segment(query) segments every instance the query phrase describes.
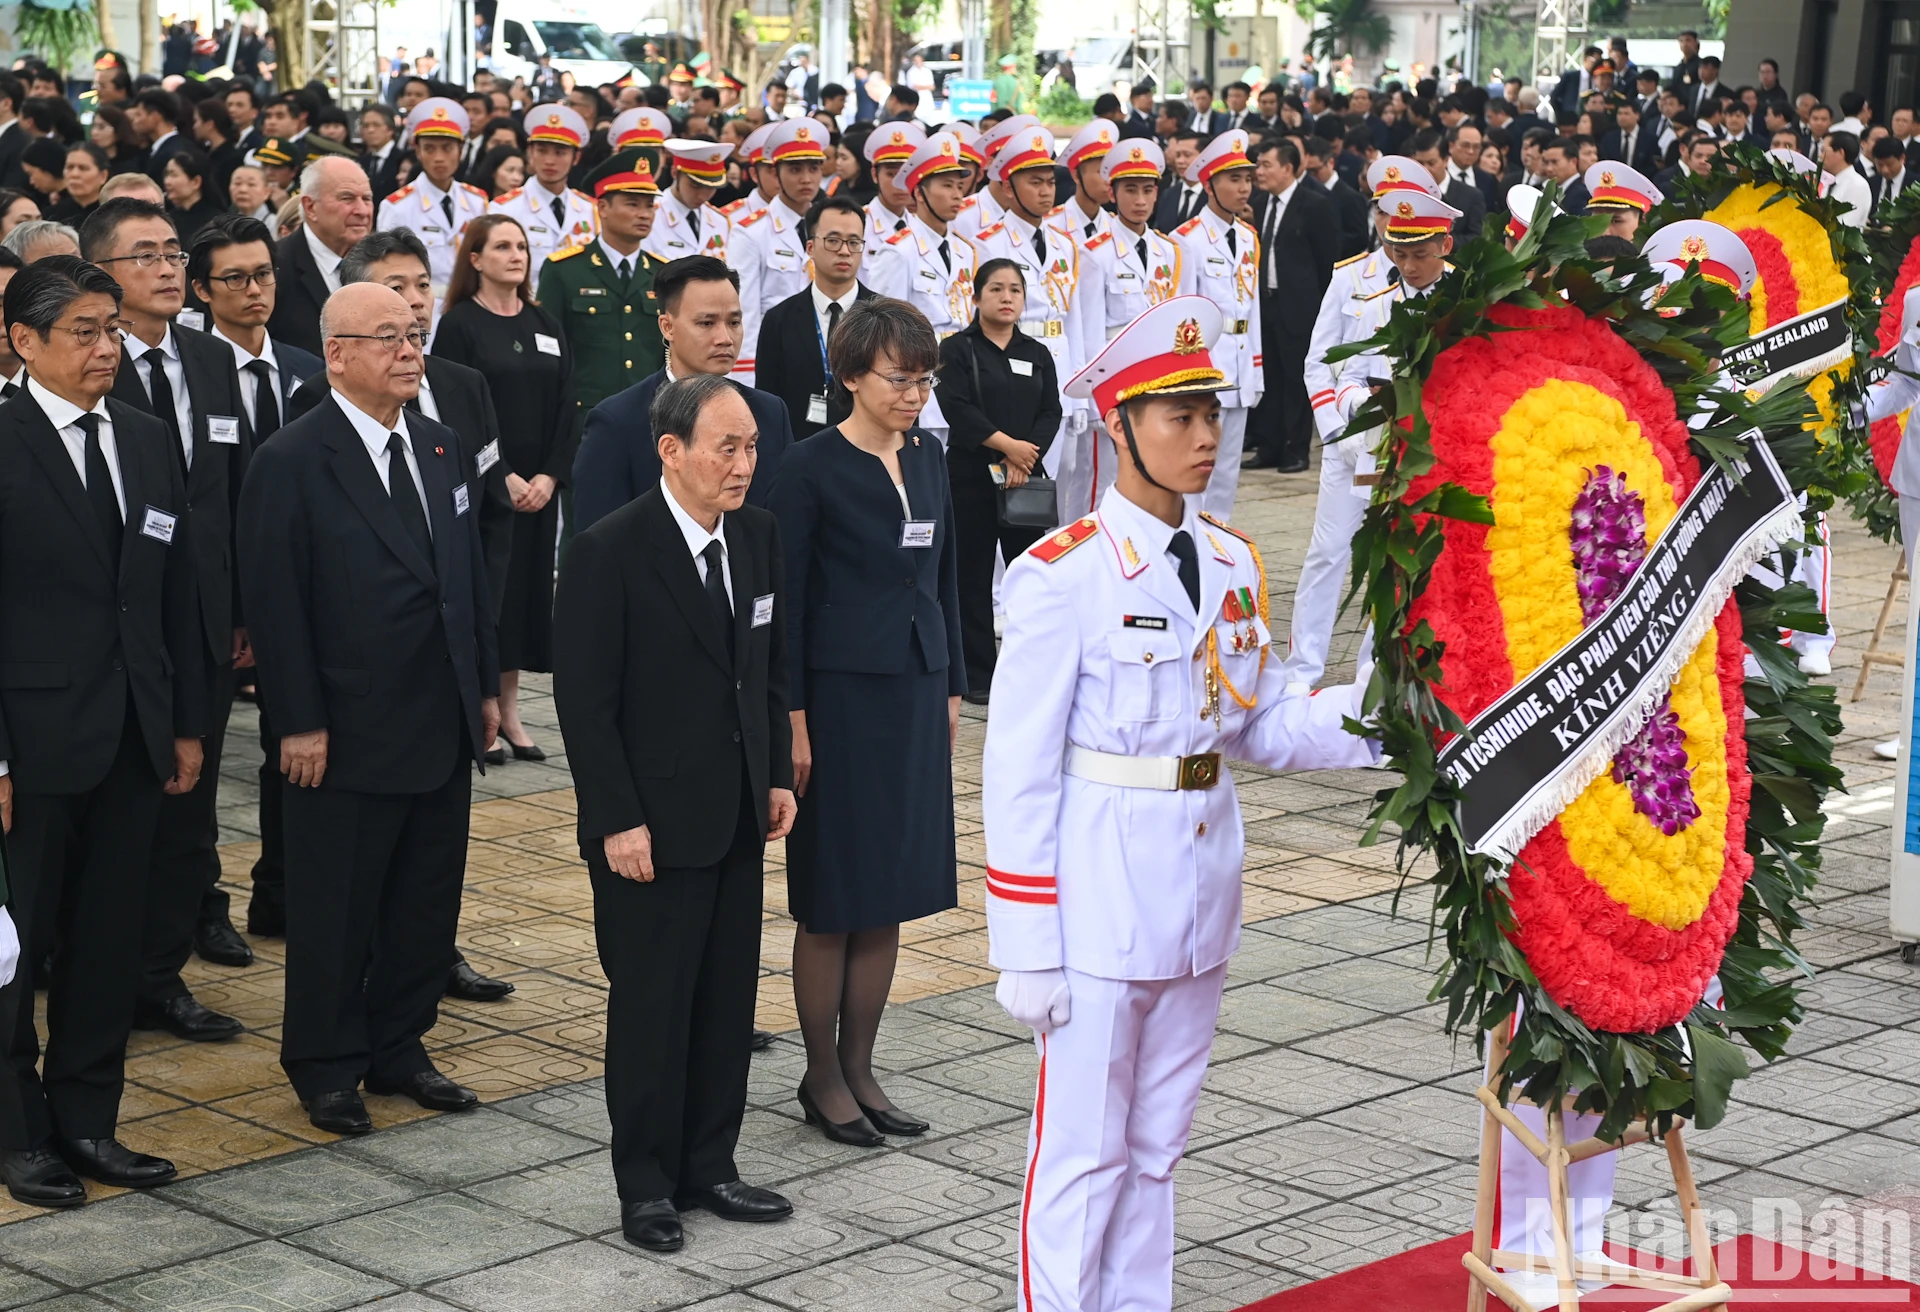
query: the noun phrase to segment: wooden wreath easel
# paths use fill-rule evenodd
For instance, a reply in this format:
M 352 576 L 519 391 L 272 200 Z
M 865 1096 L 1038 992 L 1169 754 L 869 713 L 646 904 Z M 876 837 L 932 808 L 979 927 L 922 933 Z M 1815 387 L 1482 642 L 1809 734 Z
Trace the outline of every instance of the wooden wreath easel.
M 1862 656 L 1860 669 L 1849 700 L 1858 702 L 1863 695 L 1870 674 L 1875 665 L 1886 665 L 1897 669 L 1904 666 L 1903 650 L 1883 648 L 1882 643 L 1899 599 L 1900 588 L 1909 578 L 1903 553 L 1896 560 L 1868 649 Z
M 1665 1142 L 1696 1274 L 1692 1277 L 1651 1271 L 1611 1261 L 1581 1262 L 1573 1252 L 1569 1205 L 1569 1165 L 1603 1153 L 1653 1138 L 1645 1122 L 1630 1127 L 1619 1141 L 1606 1142 L 1590 1137 L 1568 1145 L 1563 1120 L 1570 1100 L 1546 1111 L 1548 1139 L 1544 1144 L 1500 1099 L 1490 1080 L 1475 1091 L 1484 1109 L 1472 1249 L 1460 1259 L 1470 1275 L 1467 1312 L 1486 1312 L 1489 1292 L 1515 1312 L 1533 1312 L 1530 1305 L 1501 1276 L 1496 1267 L 1540 1271 L 1540 1256 L 1496 1250 L 1492 1246 L 1503 1127 L 1547 1168 L 1554 1250 L 1548 1268 L 1558 1281 L 1559 1312 L 1578 1312 L 1581 1299 L 1575 1282 L 1583 1278 L 1678 1296 L 1652 1312 L 1702 1312 L 1726 1307 L 1735 1294 L 1718 1276 L 1710 1236 L 1678 1123 L 1665 1134 Z M 1507 1058 L 1509 1043 L 1504 1025 L 1495 1028 L 1487 1070 L 1497 1072 Z

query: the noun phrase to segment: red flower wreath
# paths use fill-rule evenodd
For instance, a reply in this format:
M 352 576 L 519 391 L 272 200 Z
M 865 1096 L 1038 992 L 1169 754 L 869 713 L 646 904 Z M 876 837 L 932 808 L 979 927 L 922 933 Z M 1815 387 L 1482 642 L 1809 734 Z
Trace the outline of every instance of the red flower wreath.
M 1891 357 L 1898 346 L 1902 335 L 1901 314 L 1906 294 L 1920 279 L 1920 240 L 1916 240 L 1910 247 L 1899 268 L 1894 287 L 1885 299 L 1877 330 L 1877 355 Z M 1883 481 L 1890 485 L 1890 476 L 1907 420 L 1898 414 L 1876 421 L 1870 428 L 1870 446 L 1875 466 Z

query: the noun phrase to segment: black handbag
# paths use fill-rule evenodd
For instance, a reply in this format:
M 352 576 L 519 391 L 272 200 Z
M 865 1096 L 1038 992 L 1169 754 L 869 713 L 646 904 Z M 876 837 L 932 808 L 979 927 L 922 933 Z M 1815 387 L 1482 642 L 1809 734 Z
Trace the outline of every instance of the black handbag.
M 1049 529 L 1059 524 L 1056 480 L 1037 473 L 1029 476 L 1024 483 L 1016 487 L 997 481 L 998 521 L 1001 527 L 1018 528 Z M 982 392 L 975 344 L 968 342 L 968 353 L 976 397 L 982 396 Z

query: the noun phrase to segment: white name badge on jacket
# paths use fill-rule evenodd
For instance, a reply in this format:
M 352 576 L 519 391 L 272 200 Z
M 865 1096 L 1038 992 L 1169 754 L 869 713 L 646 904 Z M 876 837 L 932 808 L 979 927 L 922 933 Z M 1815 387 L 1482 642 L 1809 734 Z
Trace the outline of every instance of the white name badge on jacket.
M 476 470 L 479 475 L 484 476 L 500 461 L 499 439 L 495 439 L 481 448 L 476 457 Z
M 237 417 L 211 415 L 207 418 L 210 442 L 220 444 L 239 444 L 239 421 Z
M 470 497 L 467 485 L 463 483 L 454 487 L 453 494 L 454 513 L 456 517 L 467 513 L 470 507 Z
M 148 505 L 146 507 L 140 531 L 142 535 L 152 538 L 164 544 L 170 545 L 173 539 L 177 523 L 177 516 Z
M 905 520 L 902 526 L 900 546 L 904 548 L 929 548 L 933 546 L 937 521 L 929 520 Z
M 774 594 L 766 594 L 754 598 L 750 627 L 758 628 L 770 624 L 773 612 Z
M 559 357 L 561 353 L 558 337 L 542 333 L 534 333 L 534 340 L 538 352 Z

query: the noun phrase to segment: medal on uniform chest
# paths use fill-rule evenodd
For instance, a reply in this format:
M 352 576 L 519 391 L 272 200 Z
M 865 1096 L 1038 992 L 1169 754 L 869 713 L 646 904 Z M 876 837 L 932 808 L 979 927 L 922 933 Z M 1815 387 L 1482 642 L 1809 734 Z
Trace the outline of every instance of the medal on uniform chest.
M 1238 297 L 1242 302 L 1251 300 L 1255 294 L 1257 279 L 1257 266 L 1252 250 L 1243 253 L 1235 270 L 1235 284 Z
M 948 290 L 948 309 L 950 322 L 960 324 L 969 322 L 972 317 L 971 303 L 972 277 L 970 270 L 959 271 Z
M 1057 310 L 1065 310 L 1069 296 L 1069 286 L 1070 276 L 1069 263 L 1065 257 L 1060 257 L 1046 270 L 1045 279 L 1050 303 Z
M 1264 596 L 1257 596 L 1251 588 L 1237 587 L 1228 592 L 1223 602 L 1222 616 L 1231 626 L 1232 651 L 1237 655 L 1259 650 L 1259 667 L 1255 673 L 1255 688 L 1267 660 L 1268 648 L 1260 645 L 1255 621 L 1260 617 Z M 1218 729 L 1222 719 L 1221 692 L 1223 688 L 1242 709 L 1252 710 L 1257 700 L 1257 692 L 1242 693 L 1228 678 L 1221 665 L 1219 625 L 1208 628 L 1206 639 L 1206 659 L 1204 669 L 1204 695 L 1200 715 L 1201 720 L 1211 719 Z M 1264 594 L 1264 573 L 1262 573 L 1262 594 Z
M 1239 587 L 1228 592 L 1223 605 L 1223 616 L 1232 626 L 1232 648 L 1235 654 L 1243 654 L 1257 647 L 1257 638 L 1252 622 L 1255 611 L 1255 603 L 1250 589 Z
M 1172 297 L 1175 291 L 1175 283 L 1171 268 L 1164 263 L 1153 269 L 1150 280 L 1149 291 L 1150 302 L 1156 305 Z

